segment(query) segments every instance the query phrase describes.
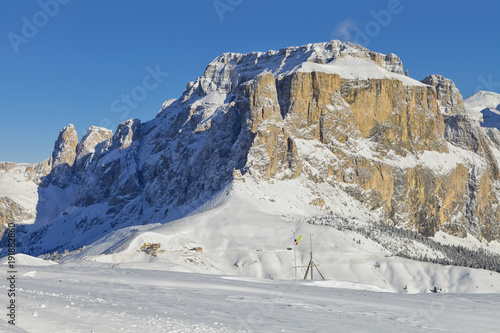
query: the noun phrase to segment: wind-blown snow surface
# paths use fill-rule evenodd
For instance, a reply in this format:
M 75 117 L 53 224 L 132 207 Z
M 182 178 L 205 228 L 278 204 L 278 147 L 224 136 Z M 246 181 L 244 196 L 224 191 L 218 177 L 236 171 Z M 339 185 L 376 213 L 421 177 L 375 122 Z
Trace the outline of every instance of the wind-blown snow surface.
M 267 280 L 211 275 L 113 268 L 109 265 L 69 265 L 40 266 L 23 266 L 19 268 L 21 275 L 19 282 L 17 330 L 5 323 L 5 319 L 0 320 L 0 332 L 33 332 L 42 333 L 73 332 L 244 332 L 425 332 L 430 331 L 453 332 L 496 332 L 500 326 L 498 311 L 500 296 L 496 294 L 399 294 L 375 291 L 362 285 L 319 281 L 315 282 Z
M 298 70 L 300 72 L 315 72 L 313 71 L 335 74 L 339 74 L 340 77 L 347 79 L 354 80 L 377 79 L 387 78 L 399 80 L 408 86 L 425 86 L 425 84 L 401 74 L 391 72 L 371 61 L 350 56 L 346 56 L 345 58 L 341 58 L 335 59 L 326 64 L 321 64 L 310 62 L 304 62 Z

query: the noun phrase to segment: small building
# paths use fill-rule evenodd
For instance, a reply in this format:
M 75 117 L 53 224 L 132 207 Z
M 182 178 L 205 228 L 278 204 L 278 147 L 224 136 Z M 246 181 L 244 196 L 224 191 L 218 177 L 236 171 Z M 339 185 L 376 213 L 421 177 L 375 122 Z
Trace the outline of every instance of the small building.
M 157 250 L 160 249 L 161 245 L 160 243 L 152 243 L 154 244 L 150 244 L 149 248 L 153 250 Z
M 152 255 L 156 257 L 158 253 L 163 252 L 159 250 L 161 246 L 161 244 L 159 243 L 144 243 L 141 247 L 140 249 L 150 255 Z

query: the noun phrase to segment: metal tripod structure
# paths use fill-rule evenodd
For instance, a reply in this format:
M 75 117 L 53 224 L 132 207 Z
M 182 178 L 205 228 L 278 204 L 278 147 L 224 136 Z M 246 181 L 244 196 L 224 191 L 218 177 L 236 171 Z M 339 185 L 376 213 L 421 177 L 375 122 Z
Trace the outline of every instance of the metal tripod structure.
M 315 264 L 313 260 L 313 253 L 312 240 L 312 236 L 310 233 L 310 244 L 311 248 L 310 253 L 310 260 L 307 266 L 294 266 L 295 269 L 301 267 L 307 267 L 307 269 L 303 279 L 306 280 L 309 273 L 310 271 L 310 279 L 313 280 L 313 271 L 315 267 L 316 269 L 323 280 L 325 280 L 324 276 L 323 276 L 318 267 L 319 265 Z

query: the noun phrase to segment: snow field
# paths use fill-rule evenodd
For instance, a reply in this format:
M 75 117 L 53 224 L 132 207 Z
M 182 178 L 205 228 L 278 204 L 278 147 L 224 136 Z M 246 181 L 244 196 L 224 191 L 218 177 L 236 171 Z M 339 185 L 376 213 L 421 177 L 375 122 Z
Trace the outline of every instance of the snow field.
M 314 261 L 325 278 L 336 282 L 362 284 L 387 291 L 401 293 L 406 285 L 408 293 L 426 293 L 435 286 L 451 293 L 500 293 L 500 274 L 488 271 L 420 262 L 392 256 L 379 244 L 351 230 L 341 231 L 329 226 L 314 225 L 303 222 L 297 214 L 291 216 L 271 214 L 271 210 L 285 212 L 289 204 L 297 211 L 294 200 L 283 203 L 259 196 L 259 191 L 254 191 L 255 197 L 235 186 L 227 201 L 210 210 L 165 224 L 125 228 L 117 231 L 86 248 L 81 253 L 66 258 L 63 262 L 68 264 L 89 263 L 113 264 L 115 268 L 187 272 L 245 277 L 274 280 L 294 280 L 294 235 L 304 237 L 295 248 L 298 267 L 308 264 L 310 253 L 309 235 L 312 233 Z M 141 251 L 141 245 L 159 243 L 161 248 L 156 257 Z M 350 202 L 350 213 L 362 223 L 365 212 L 355 210 L 356 202 Z M 303 278 L 306 268 L 297 268 L 297 277 Z M 306 191 L 296 192 L 305 195 L 297 201 L 309 200 Z M 193 251 L 196 246 L 204 250 L 200 253 Z M 417 246 L 412 251 L 426 251 Z M 245 187 L 262 185 L 245 183 Z M 264 191 L 269 196 L 273 196 L 272 192 Z M 448 236 L 449 243 L 455 238 Z
M 360 284 L 329 281 L 305 282 L 232 277 L 213 275 L 132 269 L 117 269 L 108 264 L 81 263 L 46 266 L 20 266 L 18 325 L 19 330 L 14 331 L 4 324 L 4 318 L 0 322 L 0 332 L 75 332 L 297 332 L 422 332 L 431 331 L 454 332 L 495 332 L 499 326 L 498 308 L 500 301 L 498 294 L 401 294 L 382 292 L 376 288 Z M 37 274 L 25 274 L 34 270 Z

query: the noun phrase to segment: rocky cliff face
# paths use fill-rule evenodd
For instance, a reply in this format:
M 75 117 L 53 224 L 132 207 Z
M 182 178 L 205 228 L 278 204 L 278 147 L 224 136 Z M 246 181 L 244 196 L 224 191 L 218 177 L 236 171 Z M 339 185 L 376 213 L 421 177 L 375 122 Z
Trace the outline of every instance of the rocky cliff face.
M 87 134 L 83 137 L 81 141 L 76 148 L 76 153 L 74 162 L 75 164 L 75 170 L 76 174 L 80 174 L 84 172 L 87 167 L 91 163 L 96 152 L 99 148 L 98 145 L 110 139 L 113 135 L 112 131 L 107 129 L 93 126 L 88 129 Z
M 73 167 L 76 155 L 76 148 L 78 144 L 78 137 L 75 129 L 73 125 L 69 125 L 62 129 L 54 147 L 52 158 L 51 182 L 55 185 L 64 188 L 70 184 L 73 173 Z
M 499 239 L 498 172 L 498 149 L 484 129 L 465 116 L 461 96 L 452 81 L 433 75 L 420 82 L 404 76 L 402 62 L 397 56 L 379 54 L 353 44 L 333 41 L 260 53 L 222 55 L 209 64 L 203 76 L 190 83 L 179 100 L 166 102 L 156 118 L 148 122 L 130 120 L 120 124 L 114 136 L 110 131 L 92 127 L 79 144 L 73 126 L 66 127 L 59 136 L 52 159 L 44 164 L 42 185 L 75 191 L 74 198 L 43 228 L 35 224 L 21 228 L 22 249 L 34 254 L 58 248 L 82 246 L 116 228 L 132 225 L 170 221 L 194 212 L 229 189 L 231 184 L 252 181 L 269 184 L 299 180 L 316 190 L 317 198 L 309 203 L 328 212 L 327 188 L 336 188 L 346 193 L 374 218 L 417 230 L 428 236 L 441 229 L 462 237 L 469 234 L 489 240 Z M 56 240 L 48 249 L 42 239 L 56 239 L 63 231 L 68 239 Z
M 452 80 L 443 77 L 443 76 L 434 74 L 428 76 L 421 81 L 422 82 L 428 85 L 435 87 L 437 93 L 437 97 L 441 111 L 444 115 L 465 114 L 466 112 L 462 96 Z
M 16 224 L 21 223 L 27 220 L 34 220 L 36 216 L 35 212 L 27 209 L 22 206 L 15 201 L 8 197 L 0 197 L 0 233 L 4 234 L 3 233 L 6 229 L 9 223 L 14 223 Z
M 47 175 L 50 170 L 50 159 L 34 165 L 26 164 L 18 164 L 6 162 L 0 164 L 0 234 L 2 234 L 9 223 L 23 224 L 24 223 L 31 223 L 36 219 L 37 187 L 42 183 L 42 179 Z

